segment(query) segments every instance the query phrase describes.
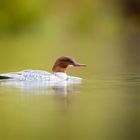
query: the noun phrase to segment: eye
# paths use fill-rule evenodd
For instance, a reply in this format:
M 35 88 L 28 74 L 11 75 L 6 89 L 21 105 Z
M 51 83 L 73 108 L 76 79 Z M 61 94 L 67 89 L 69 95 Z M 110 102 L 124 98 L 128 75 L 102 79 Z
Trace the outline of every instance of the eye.
M 69 61 L 71 62 L 69 63 L 74 64 L 74 61 L 72 60 Z

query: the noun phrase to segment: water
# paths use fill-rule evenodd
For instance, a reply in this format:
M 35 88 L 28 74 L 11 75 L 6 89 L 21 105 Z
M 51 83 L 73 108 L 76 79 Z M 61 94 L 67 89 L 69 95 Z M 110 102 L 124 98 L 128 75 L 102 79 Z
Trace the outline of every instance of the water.
M 120 73 L 118 74 L 106 74 L 98 75 L 98 74 L 88 77 L 84 79 L 82 84 L 50 86 L 42 86 L 41 87 L 42 83 L 34 82 L 35 86 L 30 87 L 31 83 L 29 82 L 25 83 L 15 84 L 12 85 L 7 82 L 0 82 L 0 113 L 1 111 L 0 120 L 1 127 L 0 136 L 0 140 L 14 140 L 18 139 L 23 140 L 43 140 L 48 138 L 51 139 L 61 139 L 76 140 L 78 139 L 83 140 L 87 139 L 106 140 L 132 140 L 140 138 L 139 129 L 140 131 L 140 112 L 139 108 L 140 104 L 140 73 Z

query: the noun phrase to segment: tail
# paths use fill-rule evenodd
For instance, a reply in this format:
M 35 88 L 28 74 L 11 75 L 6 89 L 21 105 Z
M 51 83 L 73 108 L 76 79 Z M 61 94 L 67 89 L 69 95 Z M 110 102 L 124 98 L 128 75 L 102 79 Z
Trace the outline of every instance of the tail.
M 11 77 L 5 76 L 1 76 L 0 74 L 0 80 L 3 79 L 11 79 Z
M 4 74 L 0 74 L 0 80 L 5 79 L 10 79 L 21 80 L 25 78 L 21 75 L 16 73 L 2 73 Z

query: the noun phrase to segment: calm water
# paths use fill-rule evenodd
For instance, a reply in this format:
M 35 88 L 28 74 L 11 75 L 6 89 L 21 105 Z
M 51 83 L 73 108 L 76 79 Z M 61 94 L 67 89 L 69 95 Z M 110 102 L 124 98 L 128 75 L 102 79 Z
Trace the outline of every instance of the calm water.
M 96 74 L 88 77 L 84 80 L 82 84 L 68 85 L 65 84 L 53 86 L 46 86 L 39 82 L 35 82 L 33 83 L 29 82 L 23 83 L 25 82 L 16 83 L 6 82 L 0 81 L 0 111 L 1 112 L 0 119 L 1 128 L 0 129 L 0 140 L 42 140 L 46 139 L 75 140 L 83 140 L 87 139 L 92 140 L 131 140 L 140 139 L 140 73 L 121 73 L 119 74 Z

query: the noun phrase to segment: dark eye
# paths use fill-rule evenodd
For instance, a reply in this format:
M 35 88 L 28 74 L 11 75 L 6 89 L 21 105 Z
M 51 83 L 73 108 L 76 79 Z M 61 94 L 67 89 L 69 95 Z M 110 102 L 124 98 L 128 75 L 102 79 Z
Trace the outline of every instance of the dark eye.
M 70 64 L 71 64 L 75 63 L 71 60 L 66 61 Z

